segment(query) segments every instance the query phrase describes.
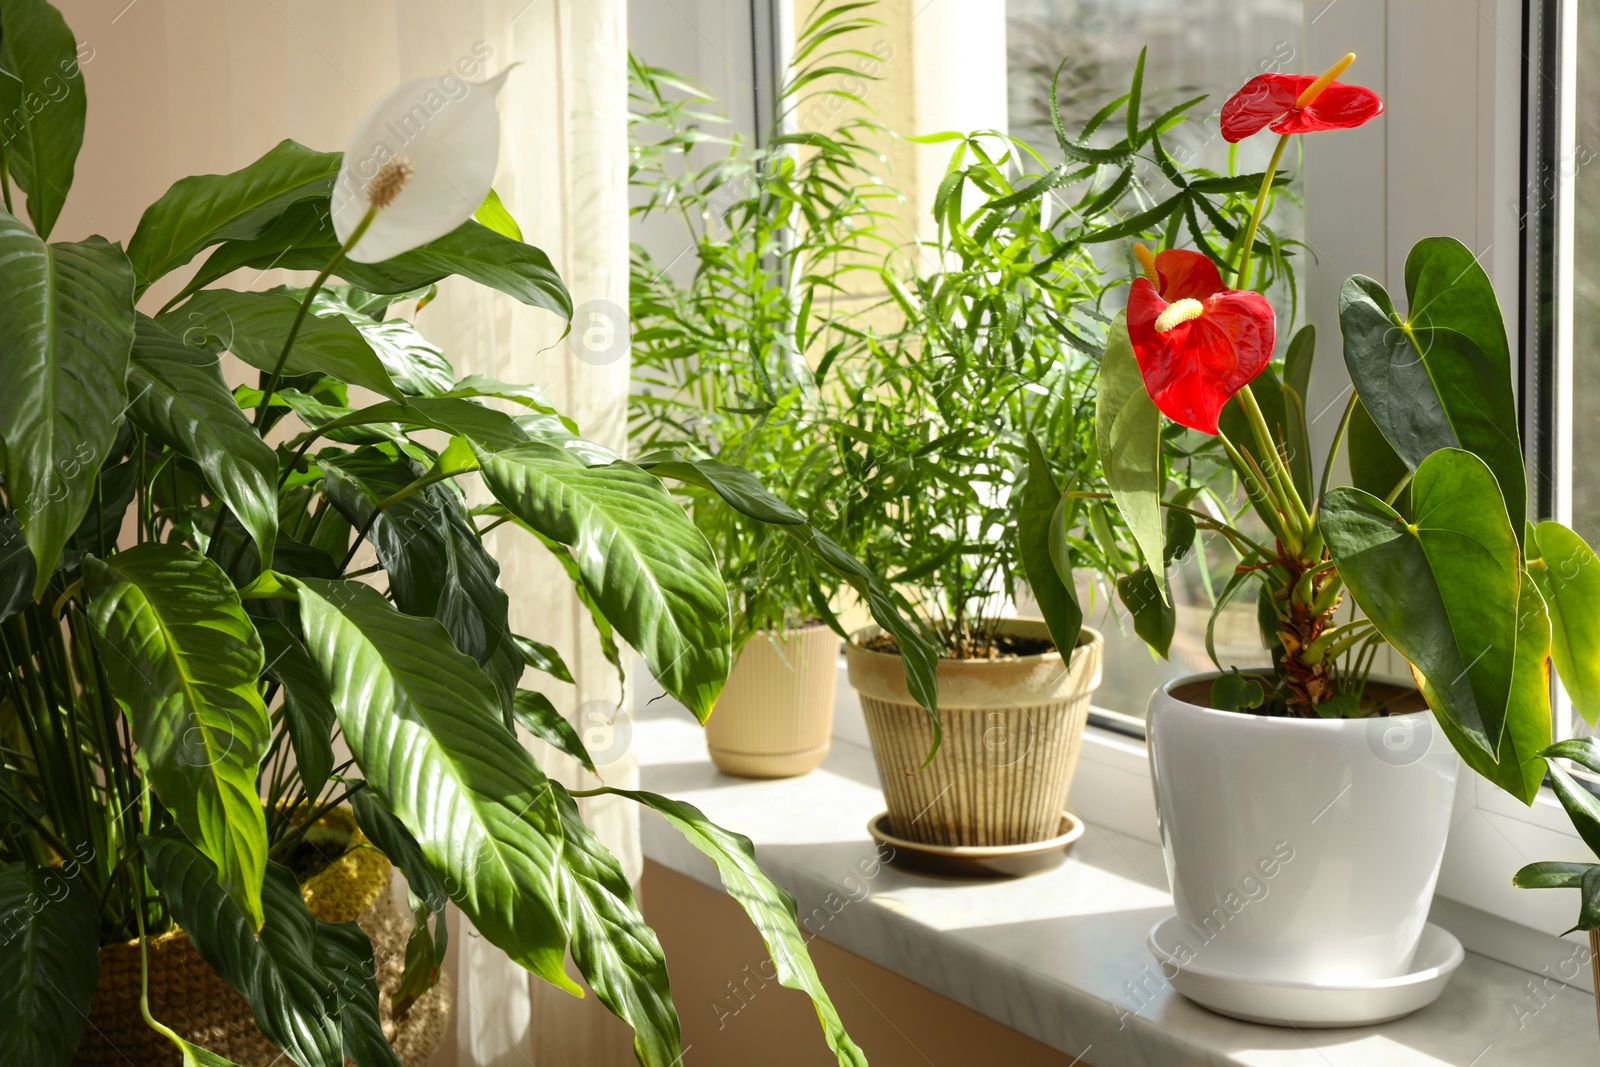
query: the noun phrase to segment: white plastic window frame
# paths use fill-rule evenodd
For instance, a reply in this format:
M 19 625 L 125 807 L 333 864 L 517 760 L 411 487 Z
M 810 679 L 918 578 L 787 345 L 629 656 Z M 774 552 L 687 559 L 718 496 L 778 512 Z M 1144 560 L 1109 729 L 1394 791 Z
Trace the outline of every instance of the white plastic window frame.
M 1337 298 L 1345 276 L 1366 273 L 1402 294 L 1404 257 L 1417 239 L 1450 234 L 1472 247 L 1496 287 L 1512 339 L 1520 337 L 1524 45 L 1523 0 L 1305 0 L 1306 69 L 1315 72 L 1349 50 L 1360 58 L 1349 79 L 1376 89 L 1387 101 L 1384 117 L 1359 130 L 1305 138 L 1308 258 L 1304 271 L 1309 312 L 1320 339 L 1311 396 L 1342 399 L 1349 384 L 1338 349 Z M 1567 976 L 1577 939 L 1557 939 L 1576 916 L 1578 900 L 1571 892 L 1517 890 L 1510 885 L 1511 873 L 1534 859 L 1592 859 L 1547 788 L 1530 808 L 1524 806 L 1462 767 L 1448 846 L 1433 913 L 1474 951 L 1538 972 L 1548 966 Z M 1144 743 L 1115 731 L 1091 727 L 1073 790 L 1073 803 L 1088 820 L 1149 841 L 1157 837 Z M 1559 294 L 1572 271 L 1571 185 L 1557 184 L 1555 371 L 1555 516 L 1565 521 L 1570 510 L 1570 438 L 1571 318 Z M 1573 153 L 1573 29 L 1577 0 L 1560 0 L 1561 80 L 1565 98 L 1558 122 L 1558 163 Z M 1313 452 L 1325 455 L 1341 403 L 1334 403 L 1331 417 L 1311 422 Z M 1557 724 L 1562 732 L 1571 710 L 1557 684 Z M 1590 970 L 1583 968 L 1573 983 L 1588 988 Z

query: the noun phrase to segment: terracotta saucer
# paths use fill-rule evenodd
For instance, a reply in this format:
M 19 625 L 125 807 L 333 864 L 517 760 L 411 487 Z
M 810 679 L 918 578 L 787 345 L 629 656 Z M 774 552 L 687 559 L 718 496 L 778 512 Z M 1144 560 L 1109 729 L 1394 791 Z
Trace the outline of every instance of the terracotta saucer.
M 1062 864 L 1070 847 L 1085 831 L 1084 825 L 1074 814 L 1062 813 L 1059 834 L 1041 841 L 1008 846 L 947 846 L 917 842 L 897 836 L 891 831 L 888 812 L 883 812 L 868 821 L 868 830 L 875 841 L 893 851 L 888 862 L 901 869 L 958 878 L 1007 878 L 1027 876 L 1050 870 Z

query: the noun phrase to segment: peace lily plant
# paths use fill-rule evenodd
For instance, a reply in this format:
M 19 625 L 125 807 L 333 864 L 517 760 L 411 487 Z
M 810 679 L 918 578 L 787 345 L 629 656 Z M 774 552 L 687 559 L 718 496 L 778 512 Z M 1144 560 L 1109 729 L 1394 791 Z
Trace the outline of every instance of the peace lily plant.
M 1590 847 L 1600 846 L 1600 805 L 1551 757 L 1565 757 L 1600 770 L 1600 748 L 1592 738 L 1551 745 L 1551 665 L 1580 713 L 1592 724 L 1600 714 L 1600 575 L 1593 550 L 1565 525 L 1530 521 L 1513 383 L 1512 354 L 1492 287 L 1469 249 L 1451 238 L 1428 238 L 1414 246 L 1404 266 L 1404 310 L 1378 281 L 1357 274 L 1344 283 L 1339 306 L 1344 362 L 1353 386 L 1320 473 L 1309 458 L 1306 411 L 1326 405 L 1309 399 L 1314 331 L 1303 327 L 1275 363 L 1276 321 L 1270 302 L 1250 288 L 1251 242 L 1246 239 L 1232 263 L 1176 247 L 1134 250 L 1144 274 L 1131 285 L 1126 312 L 1110 335 L 1100 370 L 1095 426 L 1107 485 L 1154 580 L 1134 614 L 1171 618 L 1162 562 L 1170 554 L 1163 514 L 1187 514 L 1226 539 L 1240 558 L 1215 610 L 1242 594 L 1256 598 L 1271 668 L 1217 675 L 1200 707 L 1322 722 L 1389 715 L 1393 696 L 1370 679 L 1375 659 L 1385 644 L 1399 653 L 1444 735 L 1468 766 L 1530 805 L 1548 771 Z M 1253 79 L 1221 109 L 1222 135 L 1235 143 L 1268 127 L 1279 135 L 1273 167 L 1295 134 L 1357 127 L 1383 112 L 1375 93 L 1335 80 L 1355 57 L 1347 56 L 1321 76 L 1268 74 Z M 1266 535 L 1168 494 L 1173 462 L 1162 418 L 1220 442 Z M 1600 926 L 1600 867 L 1545 863 L 1521 872 L 1520 884 L 1584 888 L 1584 928 Z M 1158 785 L 1201 731 L 1162 742 L 1156 720 L 1165 692 L 1152 701 L 1152 741 Z M 1348 456 L 1349 485 L 1334 482 L 1340 449 Z M 1425 905 L 1438 866 L 1417 877 Z M 1442 850 L 1450 793 L 1446 787 L 1436 847 Z M 1181 821 L 1183 802 L 1168 798 L 1167 822 Z M 1065 493 L 1062 507 L 1096 493 Z M 1228 727 L 1214 716 L 1205 727 L 1213 733 Z
M 554 648 L 508 629 L 508 600 L 483 535 L 505 524 L 544 544 L 566 570 L 613 658 L 626 640 L 666 690 L 704 721 L 729 671 L 729 597 L 707 544 L 659 479 L 702 485 L 783 528 L 882 608 L 883 625 L 903 628 L 873 576 L 735 466 L 681 461 L 645 470 L 584 439 L 532 387 L 455 374 L 445 356 L 393 310 L 456 275 L 567 319 L 571 298 L 544 253 L 524 242 L 489 187 L 497 158 L 499 76 L 447 99 L 443 82 L 402 85 L 362 121 L 343 156 L 285 141 L 239 172 L 183 178 L 146 210 L 126 250 L 102 238 L 50 242 L 84 134 L 85 96 L 70 28 L 44 0 L 0 0 L 0 111 L 59 71 L 71 71 L 63 101 L 35 111 L 0 149 L 0 414 L 6 507 L 0 518 L 0 1049 L 21 1067 L 60 1067 L 73 1059 L 95 998 L 100 951 L 180 928 L 214 970 L 245 999 L 262 1034 L 300 1067 L 392 1067 L 398 1062 L 379 1025 L 371 946 L 359 926 L 316 919 L 285 863 L 323 812 L 348 801 L 367 839 L 405 873 L 418 909 L 405 982 L 426 989 L 443 958 L 447 899 L 488 939 L 549 983 L 578 994 L 566 956 L 605 1005 L 633 1027 L 639 1062 L 666 1067 L 682 1057 L 663 954 L 616 859 L 582 821 L 575 798 L 613 792 L 659 812 L 708 856 L 766 939 L 781 982 L 808 992 L 840 1063 L 863 1064 L 809 962 L 791 899 L 757 868 L 749 842 L 667 797 L 603 787 L 570 791 L 547 777 L 513 732 L 519 724 L 594 771 L 583 744 L 543 691 L 572 679 Z M 306 290 L 237 291 L 213 284 L 240 268 L 317 271 Z M 143 1017 L 190 1065 L 228 1063 L 152 1014 L 144 996 Z M 148 298 L 154 284 L 203 255 L 190 280 L 159 310 Z M 260 371 L 259 387 L 227 388 L 221 353 Z M 460 484 L 475 473 L 493 502 L 472 507 Z M 376 549 L 376 566 L 350 570 L 363 543 Z

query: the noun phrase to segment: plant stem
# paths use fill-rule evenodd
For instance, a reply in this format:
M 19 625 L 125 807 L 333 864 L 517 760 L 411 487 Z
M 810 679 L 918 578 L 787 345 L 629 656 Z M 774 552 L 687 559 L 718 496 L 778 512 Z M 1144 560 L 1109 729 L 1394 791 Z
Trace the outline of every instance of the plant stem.
M 1320 509 L 1320 505 L 1327 492 L 1331 475 L 1341 444 L 1353 415 L 1354 409 L 1359 400 L 1352 386 L 1352 391 L 1331 444 L 1323 469 L 1317 497 L 1313 505 L 1313 511 Z
M 1258 445 L 1267 455 L 1262 458 L 1267 465 L 1267 473 L 1278 485 L 1291 511 L 1287 517 L 1299 524 L 1302 540 L 1310 531 L 1310 518 L 1281 454 L 1274 441 L 1270 430 L 1255 398 L 1251 387 L 1247 385 L 1238 394 Z
M 1253 211 L 1245 231 L 1239 267 L 1234 288 L 1240 290 L 1248 289 L 1253 244 L 1278 167 L 1291 135 L 1285 134 L 1280 136 L 1279 140 L 1264 174 Z
M 342 263 L 350 249 L 362 238 L 380 209 L 373 205 L 367 211 L 350 235 L 316 277 L 303 299 L 273 370 L 269 376 L 254 421 L 255 428 L 259 431 L 262 427 L 295 340 L 316 295 L 333 271 Z

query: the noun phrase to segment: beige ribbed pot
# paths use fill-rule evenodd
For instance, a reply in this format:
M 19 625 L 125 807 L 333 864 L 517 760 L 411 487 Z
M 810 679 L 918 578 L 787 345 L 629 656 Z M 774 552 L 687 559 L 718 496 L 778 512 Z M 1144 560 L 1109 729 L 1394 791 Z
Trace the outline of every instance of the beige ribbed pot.
M 753 778 L 777 778 L 803 775 L 821 764 L 830 747 L 834 709 L 839 639 L 831 629 L 821 623 L 776 635 L 758 633 L 745 644 L 704 730 L 710 755 L 715 765 L 728 774 Z
M 946 846 L 999 846 L 1032 843 L 1058 835 L 1093 691 L 1100 685 L 1104 641 L 1098 632 L 1085 626 L 1068 663 L 1057 651 L 997 661 L 939 660 L 938 700 L 944 740 L 932 763 L 919 771 L 934 738 L 927 712 L 914 701 L 906 686 L 900 656 L 871 651 L 860 645 L 880 631 L 868 626 L 845 645 L 849 681 L 858 693 L 895 835 L 922 843 Z M 1049 639 L 1046 625 L 1040 620 L 1015 619 L 1002 624 L 1003 633 Z

